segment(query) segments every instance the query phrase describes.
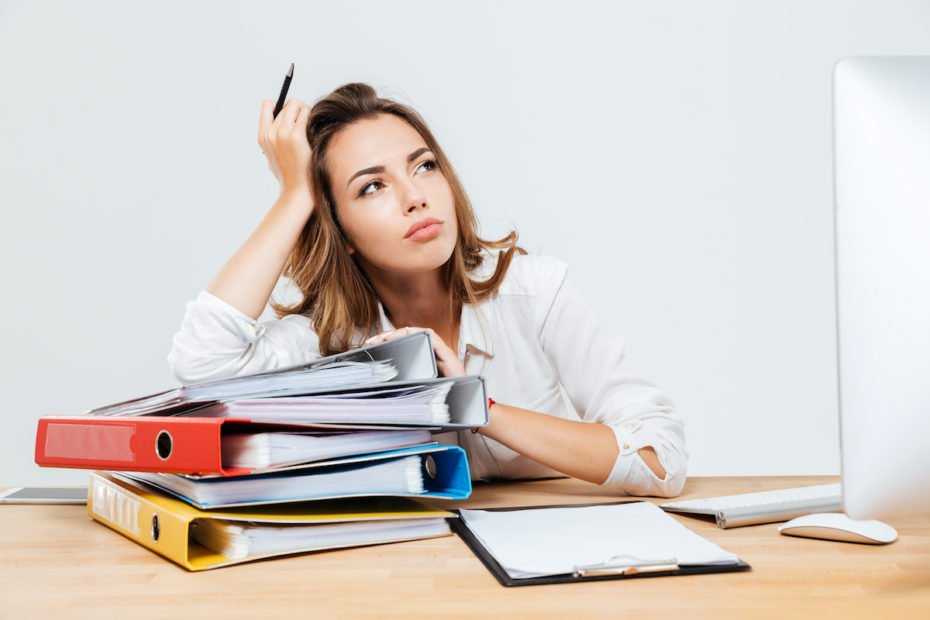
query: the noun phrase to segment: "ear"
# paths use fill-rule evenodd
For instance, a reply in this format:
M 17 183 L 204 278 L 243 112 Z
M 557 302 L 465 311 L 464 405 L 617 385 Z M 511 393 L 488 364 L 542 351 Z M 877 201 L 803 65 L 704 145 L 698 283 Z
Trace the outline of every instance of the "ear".
M 350 256 L 354 255 L 356 252 L 356 248 L 350 243 L 346 242 L 346 248 Z

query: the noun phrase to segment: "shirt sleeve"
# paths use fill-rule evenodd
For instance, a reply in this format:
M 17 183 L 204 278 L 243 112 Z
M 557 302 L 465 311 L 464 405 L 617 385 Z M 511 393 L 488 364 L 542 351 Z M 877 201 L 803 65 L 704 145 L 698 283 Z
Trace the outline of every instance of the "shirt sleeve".
M 200 292 L 196 300 L 188 302 L 180 330 L 174 335 L 167 361 L 174 376 L 184 385 L 289 367 L 309 362 L 320 357 L 317 334 L 311 329 L 308 317 L 292 315 L 279 319 L 258 322 L 225 301 L 205 290 Z
M 622 339 L 604 326 L 580 294 L 566 278 L 566 265 L 552 259 L 544 259 L 539 262 L 538 299 L 536 323 L 544 352 L 555 367 L 572 404 L 583 420 L 605 424 L 613 430 L 620 451 L 610 475 L 603 484 L 631 494 L 672 497 L 680 493 L 685 481 L 688 456 L 686 452 L 683 423 L 669 397 L 630 369 Z M 640 458 L 637 451 L 649 445 L 654 449 L 666 474 L 664 479 L 658 478 Z

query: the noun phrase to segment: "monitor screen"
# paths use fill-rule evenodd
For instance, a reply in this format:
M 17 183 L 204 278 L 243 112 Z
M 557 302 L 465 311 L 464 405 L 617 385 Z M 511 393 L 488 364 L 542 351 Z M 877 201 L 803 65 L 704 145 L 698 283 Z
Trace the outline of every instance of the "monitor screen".
M 841 60 L 834 69 L 834 123 L 836 263 L 840 425 L 844 506 L 850 517 L 859 519 L 930 513 L 930 279 L 930 57 L 857 57 Z

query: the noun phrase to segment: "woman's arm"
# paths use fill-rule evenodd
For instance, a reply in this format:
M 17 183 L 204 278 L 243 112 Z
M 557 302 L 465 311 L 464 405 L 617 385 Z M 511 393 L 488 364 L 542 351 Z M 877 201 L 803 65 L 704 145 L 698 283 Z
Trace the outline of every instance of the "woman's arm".
M 260 224 L 221 270 L 206 290 L 254 319 L 261 315 L 282 272 L 285 263 L 301 232 L 313 211 L 313 202 L 309 178 L 310 146 L 305 135 L 310 108 L 300 101 L 290 100 L 276 118 L 272 118 L 272 101 L 263 101 L 259 121 L 258 141 L 268 160 L 270 169 L 281 184 L 280 196 Z
M 503 404 L 495 403 L 490 409 L 489 424 L 478 432 L 543 465 L 567 475 L 600 485 L 607 480 L 616 462 L 619 452 L 614 432 L 604 424 L 567 420 L 544 414 Z M 655 475 L 662 480 L 666 473 L 659 463 L 654 450 L 650 447 L 644 447 L 638 451 L 639 456 Z
M 282 192 L 262 221 L 243 244 L 227 262 L 207 288 L 210 293 L 225 301 L 253 319 L 257 319 L 263 312 L 283 270 L 284 265 L 312 211 L 312 200 L 309 190 L 294 189 Z
M 262 313 L 280 276 L 287 258 L 313 211 L 313 201 L 308 171 L 311 150 L 305 134 L 310 108 L 298 100 L 291 100 L 276 118 L 272 118 L 273 101 L 263 101 L 260 115 L 258 141 L 268 160 L 269 168 L 281 184 L 280 196 L 255 230 L 221 270 L 207 289 L 201 292 L 195 301 L 189 302 L 180 330 L 173 338 L 168 364 L 176 378 L 184 384 L 220 379 L 304 363 L 318 356 L 318 340 L 305 317 L 295 315 L 259 324 L 256 320 Z
M 561 385 L 584 423 L 606 426 L 614 435 L 616 461 L 603 483 L 635 495 L 675 496 L 680 492 L 685 482 L 688 455 L 686 450 L 683 423 L 669 397 L 632 369 L 627 359 L 624 342 L 609 326 L 601 321 L 566 277 L 566 266 L 556 260 L 539 257 L 527 265 L 537 292 L 535 308 L 537 329 L 544 353 L 557 371 Z
M 567 475 L 598 484 L 606 482 L 615 467 L 620 451 L 614 430 L 604 423 L 566 420 L 549 415 L 495 402 L 489 409 L 489 424 L 476 431 L 543 465 Z M 434 330 L 415 327 L 404 327 L 372 337 L 366 343 L 382 342 L 420 331 L 426 331 L 430 334 L 440 371 L 443 376 L 461 376 L 466 373 L 463 364 Z M 666 475 L 653 446 L 644 446 L 636 451 L 640 459 L 658 479 L 664 480 Z
M 172 339 L 172 345 L 167 360 L 170 369 L 179 382 L 185 385 L 268 371 L 307 363 L 319 357 L 318 336 L 312 329 L 307 318 L 301 315 L 288 315 L 279 320 L 271 319 L 260 323 L 204 289 L 194 301 L 189 301 L 179 330 Z

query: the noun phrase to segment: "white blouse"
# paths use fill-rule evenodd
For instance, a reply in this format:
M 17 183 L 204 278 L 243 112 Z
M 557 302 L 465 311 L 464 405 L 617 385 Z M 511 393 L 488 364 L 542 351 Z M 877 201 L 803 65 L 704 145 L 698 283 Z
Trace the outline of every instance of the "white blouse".
M 572 420 L 603 423 L 613 429 L 620 452 L 605 485 L 636 495 L 676 496 L 685 483 L 687 460 L 683 424 L 669 397 L 629 369 L 622 339 L 603 325 L 566 277 L 567 265 L 550 257 L 516 255 L 498 291 L 477 306 L 463 306 L 457 353 L 468 374 L 484 376 L 488 393 L 497 402 Z M 188 304 L 180 330 L 175 336 L 167 361 L 179 382 L 187 384 L 303 364 L 319 357 L 318 338 L 306 316 L 293 315 L 260 323 L 205 290 Z M 458 444 L 466 450 L 474 480 L 565 477 L 481 434 L 461 432 L 436 436 L 439 441 Z M 652 445 L 667 476 L 660 480 L 639 457 L 637 450 Z M 492 275 L 497 258 L 490 254 L 472 276 L 483 279 Z M 394 329 L 379 303 L 382 333 Z

